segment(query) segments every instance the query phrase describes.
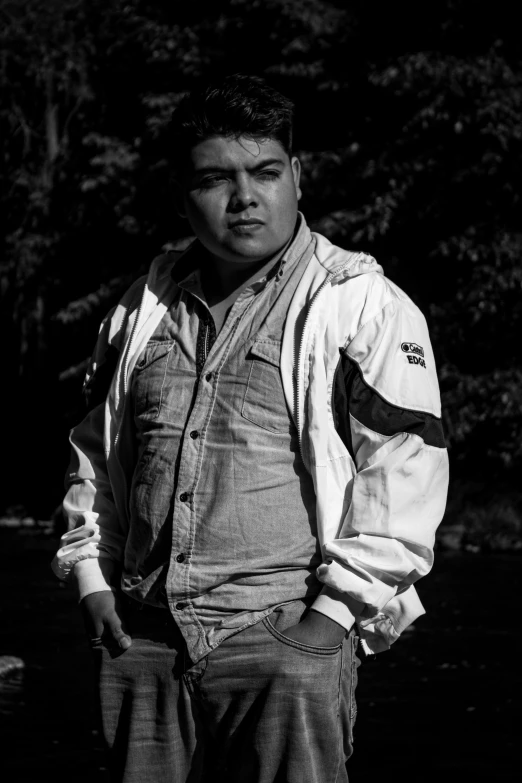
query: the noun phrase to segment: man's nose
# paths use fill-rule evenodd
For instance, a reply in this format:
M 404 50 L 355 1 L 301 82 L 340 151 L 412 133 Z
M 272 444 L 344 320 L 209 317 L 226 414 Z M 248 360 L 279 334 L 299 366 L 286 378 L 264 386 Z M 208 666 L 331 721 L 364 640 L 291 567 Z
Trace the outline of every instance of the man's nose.
M 254 184 L 249 176 L 240 176 L 235 181 L 235 186 L 231 195 L 229 207 L 232 212 L 239 212 L 244 210 L 251 206 L 258 206 L 258 199 L 255 190 Z

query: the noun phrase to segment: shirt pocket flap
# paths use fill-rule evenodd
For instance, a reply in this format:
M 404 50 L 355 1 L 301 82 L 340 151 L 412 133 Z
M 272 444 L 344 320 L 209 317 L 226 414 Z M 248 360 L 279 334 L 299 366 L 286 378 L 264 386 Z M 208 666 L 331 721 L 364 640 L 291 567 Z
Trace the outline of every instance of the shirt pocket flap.
M 249 354 L 251 357 L 263 359 L 272 365 L 279 368 L 280 367 L 281 349 L 281 341 L 256 341 L 250 349 Z
M 140 373 L 150 367 L 154 363 L 168 356 L 174 347 L 175 345 L 174 341 L 158 341 L 160 342 L 149 341 L 144 350 L 136 362 L 135 367 L 136 372 Z

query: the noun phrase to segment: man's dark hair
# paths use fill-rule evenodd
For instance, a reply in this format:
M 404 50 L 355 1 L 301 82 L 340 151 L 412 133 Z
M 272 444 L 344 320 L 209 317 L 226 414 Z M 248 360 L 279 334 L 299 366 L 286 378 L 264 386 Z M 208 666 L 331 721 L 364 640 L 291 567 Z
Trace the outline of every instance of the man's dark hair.
M 238 138 L 242 136 L 253 139 L 275 139 L 280 143 L 288 155 L 292 155 L 292 135 L 294 106 L 292 102 L 267 84 L 263 78 L 249 75 L 236 74 L 209 84 L 205 88 L 192 92 L 183 98 L 173 115 L 169 133 L 175 169 L 180 170 L 187 158 L 187 153 L 200 142 L 215 136 Z

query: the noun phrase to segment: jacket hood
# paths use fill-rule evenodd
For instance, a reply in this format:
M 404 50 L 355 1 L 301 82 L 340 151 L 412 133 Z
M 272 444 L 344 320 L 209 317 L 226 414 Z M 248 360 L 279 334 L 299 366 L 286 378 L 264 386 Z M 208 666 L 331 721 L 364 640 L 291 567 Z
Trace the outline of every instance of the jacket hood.
M 383 270 L 380 264 L 371 256 L 362 252 L 356 252 L 344 250 L 334 245 L 325 237 L 319 234 L 313 233 L 316 243 L 315 255 L 317 259 L 329 274 L 341 280 L 354 277 L 372 272 L 383 274 Z

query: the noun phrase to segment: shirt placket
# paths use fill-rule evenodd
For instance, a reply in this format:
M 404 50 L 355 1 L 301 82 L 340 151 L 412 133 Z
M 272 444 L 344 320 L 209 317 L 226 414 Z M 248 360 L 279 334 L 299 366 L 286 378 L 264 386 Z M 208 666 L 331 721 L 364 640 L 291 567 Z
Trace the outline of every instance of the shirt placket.
M 205 437 L 218 389 L 220 372 L 232 347 L 239 326 L 263 285 L 243 291 L 234 304 L 219 334 L 212 345 L 212 318 L 204 301 L 198 294 L 198 284 L 192 283 L 186 287 L 206 310 L 205 329 L 203 337 L 203 356 L 198 358 L 196 349 L 196 362 L 198 373 L 196 392 L 182 441 L 176 491 L 173 506 L 172 545 L 166 586 L 169 608 L 186 639 L 191 655 L 198 657 L 209 653 L 205 635 L 190 598 L 190 581 L 191 563 L 194 553 L 197 496 L 196 489 L 202 471 Z

